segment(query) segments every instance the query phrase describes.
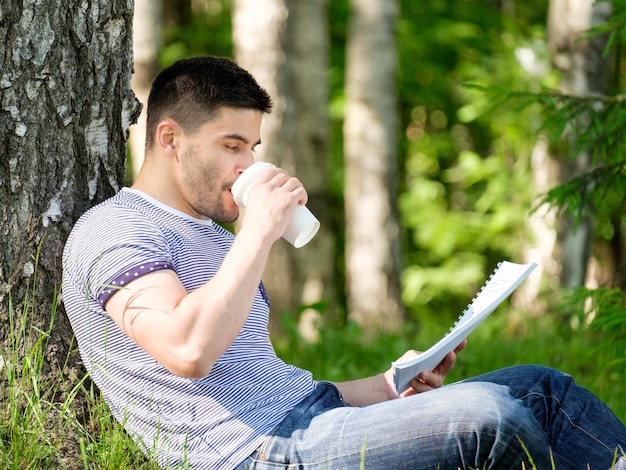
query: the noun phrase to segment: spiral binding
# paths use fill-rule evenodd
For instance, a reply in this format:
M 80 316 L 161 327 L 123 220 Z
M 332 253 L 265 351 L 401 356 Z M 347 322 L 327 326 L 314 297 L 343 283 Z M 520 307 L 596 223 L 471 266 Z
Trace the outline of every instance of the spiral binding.
M 502 264 L 502 262 L 498 262 L 495 268 L 481 287 L 479 291 L 475 294 L 471 301 L 459 316 L 454 323 L 449 329 L 448 333 L 445 334 L 448 335 L 456 328 L 459 323 L 472 308 L 473 305 L 476 300 L 488 285 L 491 281 Z

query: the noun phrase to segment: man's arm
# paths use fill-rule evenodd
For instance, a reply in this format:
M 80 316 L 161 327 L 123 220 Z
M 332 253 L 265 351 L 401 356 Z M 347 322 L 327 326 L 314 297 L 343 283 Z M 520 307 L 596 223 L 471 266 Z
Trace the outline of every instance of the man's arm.
M 449 353 L 433 371 L 425 371 L 421 373 L 410 382 L 411 388 L 399 395 L 394 390 L 392 370 L 390 369 L 383 373 L 362 379 L 335 383 L 341 392 L 345 401 L 351 405 L 356 406 L 368 405 L 392 399 L 399 398 L 435 389 L 442 386 L 446 376 L 452 369 L 456 360 L 456 354 L 464 348 L 466 344 L 465 339 L 455 350 Z M 418 351 L 407 351 L 400 359 L 407 359 L 420 355 Z
M 116 292 L 104 306 L 111 317 L 125 333 L 164 366 L 175 374 L 193 379 L 206 376 L 217 359 L 228 349 L 245 323 L 257 290 L 271 244 L 242 232 L 235 240 L 220 269 L 211 280 L 191 293 L 187 293 L 173 270 L 162 270 L 142 276 Z
M 248 204 L 241 229 L 216 275 L 205 284 L 193 292 L 187 293 L 173 270 L 163 270 L 141 276 L 113 294 L 105 305 L 106 311 L 121 329 L 147 352 L 174 374 L 191 378 L 200 378 L 207 375 L 219 357 L 228 349 L 239 333 L 248 317 L 271 247 L 283 232 L 296 204 L 306 202 L 306 193 L 296 178 L 289 178 L 283 170 L 268 171 L 262 181 L 254 187 L 253 203 Z

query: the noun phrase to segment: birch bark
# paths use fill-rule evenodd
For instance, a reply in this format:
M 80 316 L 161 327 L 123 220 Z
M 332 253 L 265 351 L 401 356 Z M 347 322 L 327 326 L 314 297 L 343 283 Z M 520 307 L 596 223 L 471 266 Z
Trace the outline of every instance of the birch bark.
M 12 341 L 20 347 L 20 355 L 39 337 L 39 331 L 47 331 L 54 317 L 54 326 L 47 344 L 46 359 L 50 368 L 63 369 L 74 336 L 60 304 L 59 289 L 62 277 L 61 256 L 65 240 L 76 219 L 91 206 L 120 190 L 124 178 L 127 130 L 136 118 L 138 107 L 130 88 L 132 64 L 132 0 L 96 0 L 69 4 L 59 1 L 24 0 L 19 2 L 3 1 L 0 14 L 0 220 L 0 353 L 5 354 Z M 64 371 L 75 377 L 75 370 Z

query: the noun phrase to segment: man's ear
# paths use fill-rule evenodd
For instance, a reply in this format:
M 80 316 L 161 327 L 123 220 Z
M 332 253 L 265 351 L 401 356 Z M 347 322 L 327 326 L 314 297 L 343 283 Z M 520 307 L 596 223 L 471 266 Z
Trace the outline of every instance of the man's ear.
M 170 156 L 175 156 L 177 155 L 179 139 L 181 133 L 181 129 L 175 121 L 168 119 L 162 121 L 157 125 L 156 132 L 156 143 L 164 153 Z

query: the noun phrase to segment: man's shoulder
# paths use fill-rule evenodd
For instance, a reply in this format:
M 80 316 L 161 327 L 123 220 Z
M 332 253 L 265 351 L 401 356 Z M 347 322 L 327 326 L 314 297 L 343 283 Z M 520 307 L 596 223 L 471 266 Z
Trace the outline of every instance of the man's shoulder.
M 77 220 L 66 242 L 65 252 L 78 250 L 82 252 L 101 249 L 116 243 L 124 243 L 135 238 L 140 233 L 142 237 L 147 238 L 149 233 L 159 232 L 158 225 L 155 221 L 155 217 L 151 216 L 148 208 L 143 207 L 140 200 L 123 190 L 115 195 L 99 203 L 88 210 Z
M 147 255 L 154 256 L 158 251 L 162 255 L 154 260 L 159 261 L 167 259 L 169 249 L 166 237 L 156 217 L 150 213 L 150 209 L 143 207 L 141 202 L 131 194 L 122 191 L 114 196 L 94 206 L 82 215 L 74 226 L 65 244 L 63 252 L 63 266 L 68 275 L 78 272 L 80 277 L 84 277 L 96 267 L 104 272 L 108 269 L 115 271 L 121 269 L 125 263 L 143 262 Z
M 151 220 L 149 205 L 143 200 L 127 190 L 122 190 L 113 196 L 97 204 L 89 209 L 80 217 L 75 225 L 74 230 L 79 230 L 84 226 L 91 227 L 100 225 L 104 225 L 108 227 L 114 227 L 123 224 L 125 220 L 139 222 L 142 218 L 147 221 Z

